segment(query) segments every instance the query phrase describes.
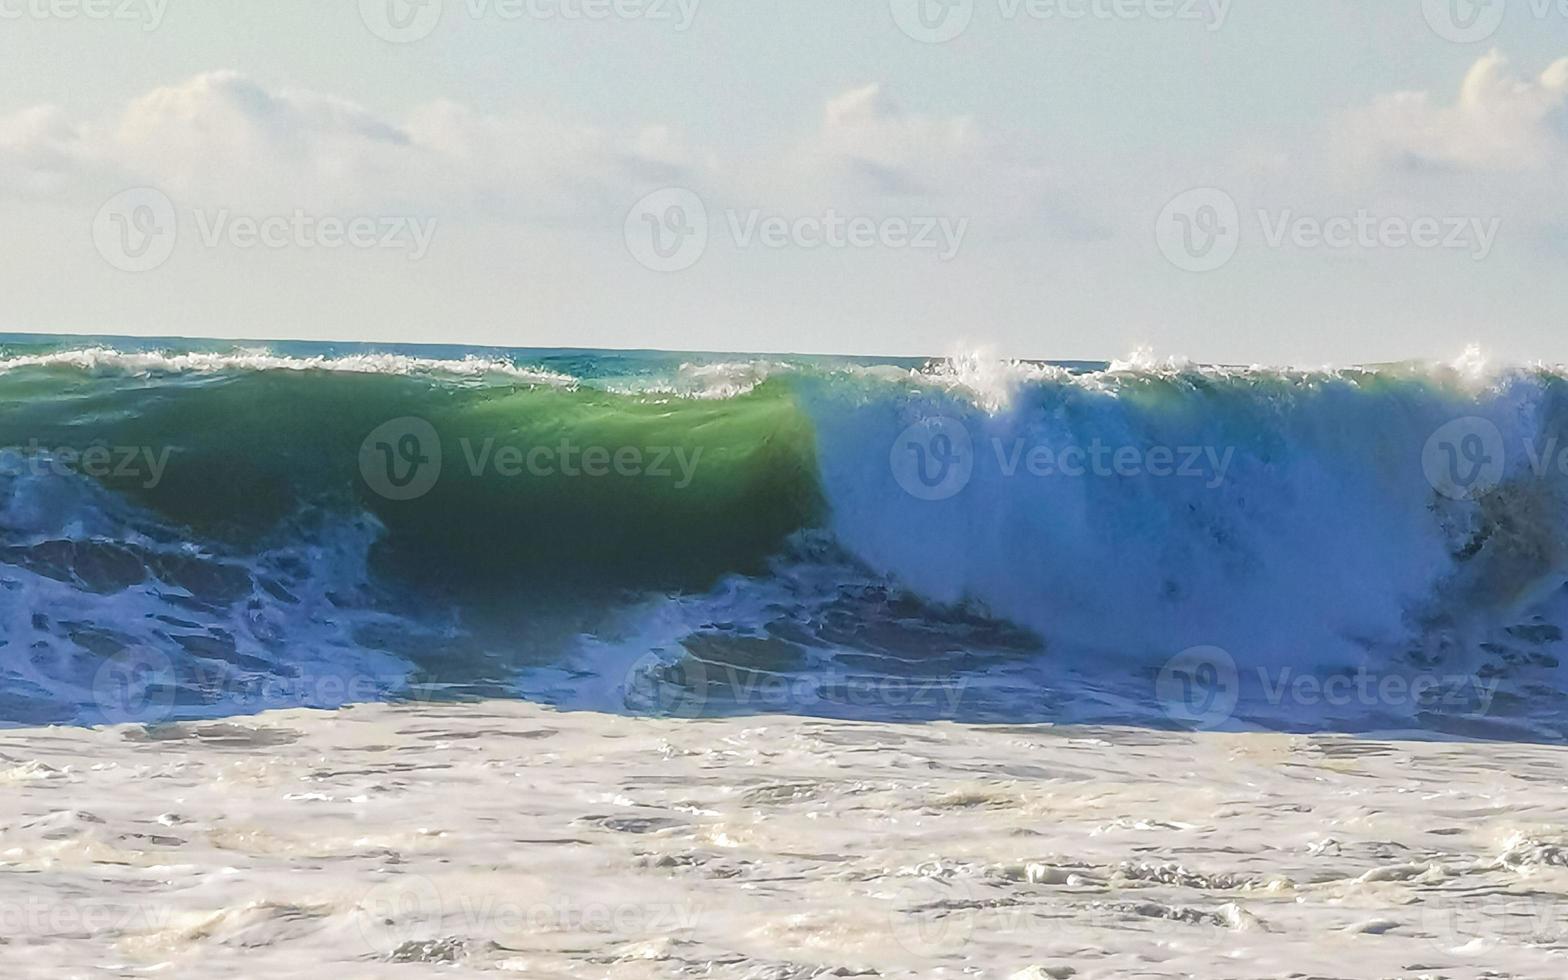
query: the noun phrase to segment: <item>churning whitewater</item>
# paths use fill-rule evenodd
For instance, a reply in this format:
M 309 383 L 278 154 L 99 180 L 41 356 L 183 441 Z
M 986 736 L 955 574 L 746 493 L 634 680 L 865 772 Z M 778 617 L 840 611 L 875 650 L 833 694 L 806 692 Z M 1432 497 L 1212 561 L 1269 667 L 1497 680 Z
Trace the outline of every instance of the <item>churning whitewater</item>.
M 1565 687 L 1553 649 L 1562 636 L 1568 519 L 1568 374 L 1553 368 L 1453 363 L 1300 372 L 1153 362 L 1037 363 L 448 348 L 29 337 L 0 344 L 0 721 L 21 724 L 191 718 L 377 700 L 511 696 L 615 711 L 1097 721 L 1160 725 L 1192 721 L 1170 696 L 1172 678 L 1208 687 L 1203 727 L 1352 730 L 1429 729 L 1561 739 Z M 1351 692 L 1368 680 L 1435 678 L 1419 698 L 1301 698 L 1301 680 Z

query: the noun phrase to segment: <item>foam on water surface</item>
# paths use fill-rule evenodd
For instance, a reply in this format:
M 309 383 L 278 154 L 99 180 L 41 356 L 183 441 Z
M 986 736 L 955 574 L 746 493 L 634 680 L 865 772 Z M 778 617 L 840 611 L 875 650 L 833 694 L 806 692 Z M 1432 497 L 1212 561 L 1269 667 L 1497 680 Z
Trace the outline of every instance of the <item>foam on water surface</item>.
M 1568 381 L 1560 370 L 1490 364 L 1472 353 L 1451 364 L 1304 371 L 1205 366 L 1141 355 L 1110 364 L 1006 362 L 978 355 L 925 360 L 20 338 L 0 353 L 0 648 L 9 652 L 0 712 L 5 721 L 88 720 L 98 671 L 129 647 L 168 667 L 174 717 L 247 710 L 225 691 L 237 681 L 340 674 L 369 682 L 336 702 L 418 693 L 522 693 L 568 706 L 666 709 L 671 686 L 701 686 L 700 711 L 785 710 L 843 716 L 1171 720 L 1159 688 L 1163 670 L 1190 648 L 1222 650 L 1235 676 L 1224 724 L 1286 728 L 1469 730 L 1557 738 L 1568 555 L 1568 479 L 1559 466 Z M 403 498 L 374 481 L 374 433 L 413 420 L 429 428 L 440 478 Z M 1309 703 L 1298 692 L 1367 677 L 1409 679 L 1471 680 L 1450 702 Z M 964 693 L 943 708 L 848 703 L 849 686 L 937 677 Z M 1465 494 L 1443 483 L 1444 465 L 1485 477 Z M 87 473 L 83 453 L 97 447 L 114 466 Z M 601 470 L 584 473 L 585 451 L 603 453 Z

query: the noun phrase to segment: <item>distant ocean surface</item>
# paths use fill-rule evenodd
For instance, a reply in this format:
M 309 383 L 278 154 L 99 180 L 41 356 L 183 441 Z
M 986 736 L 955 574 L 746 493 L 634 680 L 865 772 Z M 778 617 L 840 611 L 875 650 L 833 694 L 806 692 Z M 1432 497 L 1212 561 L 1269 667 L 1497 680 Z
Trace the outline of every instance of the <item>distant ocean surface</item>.
M 1558 741 L 1568 727 L 1557 647 L 1568 619 L 1568 476 L 1563 465 L 1568 376 L 1555 369 L 1461 363 L 1315 371 L 1212 367 L 1150 360 L 1058 363 L 105 338 L 5 335 L 0 349 L 0 723 L 155 721 L 375 700 L 521 697 L 571 708 L 684 716 L 775 712 L 852 718 L 1123 722 L 1142 725 L 1361 731 L 1415 730 Z

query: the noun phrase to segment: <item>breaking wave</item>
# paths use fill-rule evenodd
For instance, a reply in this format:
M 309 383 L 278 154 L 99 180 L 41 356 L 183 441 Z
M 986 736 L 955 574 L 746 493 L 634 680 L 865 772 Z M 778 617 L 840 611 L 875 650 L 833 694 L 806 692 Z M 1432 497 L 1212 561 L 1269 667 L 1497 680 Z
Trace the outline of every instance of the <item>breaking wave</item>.
M 9 721 L 100 719 L 103 665 L 134 650 L 156 669 L 166 714 L 197 714 L 432 692 L 458 697 L 522 691 L 566 704 L 624 707 L 647 694 L 643 681 L 681 661 L 782 677 L 914 676 L 935 666 L 968 678 L 977 713 L 1069 715 L 1053 684 L 1069 674 L 1108 712 L 1156 703 L 1148 679 L 1184 648 L 1220 646 L 1241 666 L 1324 671 L 1439 665 L 1512 678 L 1522 699 L 1557 706 L 1556 658 L 1568 561 L 1562 446 L 1568 378 L 1555 369 L 1426 364 L 1320 371 L 1215 368 L 1141 358 L 1103 365 L 709 357 L 582 351 L 443 351 L 50 343 L 0 347 L 0 692 L 0 716 Z

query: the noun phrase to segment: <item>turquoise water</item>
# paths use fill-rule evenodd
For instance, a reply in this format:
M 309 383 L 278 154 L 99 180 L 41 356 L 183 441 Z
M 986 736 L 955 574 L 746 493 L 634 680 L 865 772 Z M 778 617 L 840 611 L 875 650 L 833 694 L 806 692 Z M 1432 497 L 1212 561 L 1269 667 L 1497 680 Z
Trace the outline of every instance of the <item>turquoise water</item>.
M 1081 720 L 1305 729 L 1395 727 L 1556 738 L 1560 704 L 1557 656 L 1564 567 L 1564 476 L 1552 464 L 1564 379 L 1549 369 L 1497 369 L 1480 375 L 1428 364 L 1311 372 L 1153 364 L 1044 363 L 377 345 L 10 336 L 0 349 L 0 722 L 150 720 L 387 698 L 525 696 L 573 707 L 679 714 L 780 711 L 854 717 Z M 1387 679 L 1437 681 L 1422 696 L 1391 694 Z

